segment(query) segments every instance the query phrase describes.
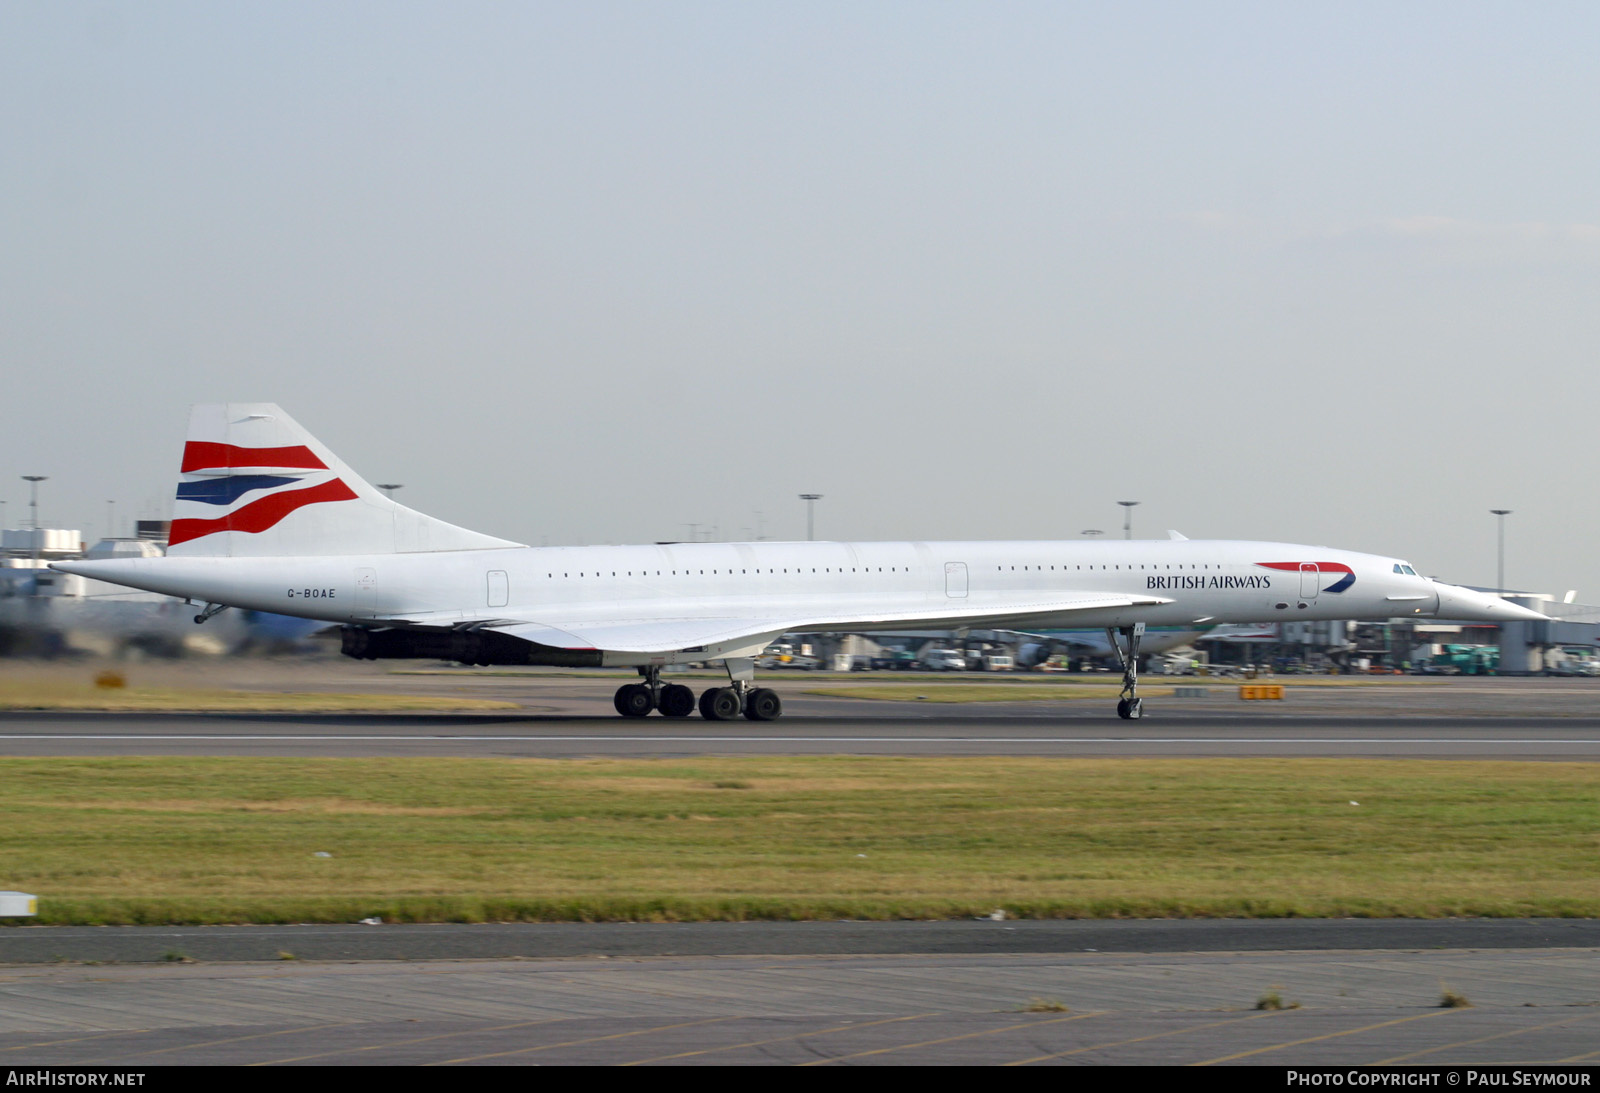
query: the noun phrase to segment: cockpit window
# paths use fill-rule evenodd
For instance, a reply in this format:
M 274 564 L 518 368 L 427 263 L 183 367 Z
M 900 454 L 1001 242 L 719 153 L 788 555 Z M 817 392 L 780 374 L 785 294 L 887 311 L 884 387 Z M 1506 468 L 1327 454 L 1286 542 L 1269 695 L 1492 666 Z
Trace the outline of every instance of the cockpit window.
M 1403 569 L 1406 574 L 1413 575 L 1418 575 L 1414 569 L 1414 568 L 1409 565 L 1404 565 Z

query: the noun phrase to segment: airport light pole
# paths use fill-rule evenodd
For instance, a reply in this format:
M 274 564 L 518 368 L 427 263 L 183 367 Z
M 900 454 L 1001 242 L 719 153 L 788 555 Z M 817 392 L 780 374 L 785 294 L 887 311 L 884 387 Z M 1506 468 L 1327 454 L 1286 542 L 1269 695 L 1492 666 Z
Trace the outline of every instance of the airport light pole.
M 1138 505 L 1142 502 L 1136 501 L 1125 501 L 1116 502 L 1125 509 L 1125 518 L 1124 523 L 1125 539 L 1131 540 L 1131 515 L 1133 507 Z
M 22 479 L 30 483 L 31 495 L 30 499 L 31 519 L 34 530 L 39 528 L 37 505 L 38 482 L 47 480 L 47 476 L 23 475 Z
M 31 498 L 30 503 L 33 532 L 31 539 L 31 545 L 32 569 L 39 569 L 40 545 L 39 522 L 37 504 L 38 483 L 47 480 L 47 476 L 29 475 L 22 475 L 22 479 L 30 483 Z M 35 576 L 34 593 L 37 596 L 37 576 Z
M 1488 510 L 1498 518 L 1497 593 L 1503 596 L 1505 591 L 1504 570 L 1505 538 L 1505 516 L 1511 514 L 1513 510 L 1498 509 Z
M 814 541 L 814 505 L 816 501 L 821 499 L 823 495 L 815 493 L 805 493 L 798 495 L 799 498 L 807 502 L 807 541 Z

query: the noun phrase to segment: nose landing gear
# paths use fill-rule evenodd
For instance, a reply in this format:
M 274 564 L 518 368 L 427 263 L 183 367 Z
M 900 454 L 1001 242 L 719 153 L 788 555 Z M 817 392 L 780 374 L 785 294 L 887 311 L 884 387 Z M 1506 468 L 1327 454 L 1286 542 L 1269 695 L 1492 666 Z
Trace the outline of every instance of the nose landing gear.
M 1123 682 L 1121 696 L 1117 705 L 1118 717 L 1124 719 L 1142 719 L 1142 701 L 1137 694 L 1139 649 L 1146 623 L 1140 622 L 1119 630 L 1128 643 L 1128 650 L 1125 655 L 1118 638 L 1119 629 L 1107 628 L 1106 633 L 1111 646 L 1116 652 L 1123 668 Z

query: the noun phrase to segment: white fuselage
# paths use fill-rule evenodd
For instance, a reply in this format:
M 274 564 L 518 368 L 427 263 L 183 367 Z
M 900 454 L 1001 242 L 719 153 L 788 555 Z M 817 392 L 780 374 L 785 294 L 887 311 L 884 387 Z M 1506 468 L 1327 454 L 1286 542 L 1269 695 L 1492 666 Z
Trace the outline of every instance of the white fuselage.
M 1332 619 L 1357 620 L 1436 614 L 1443 590 L 1462 591 L 1404 571 L 1397 559 L 1318 547 L 1277 543 L 1190 540 L 1099 543 L 1032 541 L 995 542 L 737 543 L 494 549 L 355 556 L 164 558 L 74 564 L 91 575 L 189 599 L 341 623 L 405 626 L 446 626 L 502 611 L 510 618 L 544 621 L 759 615 L 851 615 L 869 618 L 889 610 L 935 613 L 959 605 L 976 610 L 1067 592 L 1130 593 L 1171 602 L 1074 611 L 1025 619 L 1028 629 Z M 1001 609 L 993 624 L 1011 622 Z

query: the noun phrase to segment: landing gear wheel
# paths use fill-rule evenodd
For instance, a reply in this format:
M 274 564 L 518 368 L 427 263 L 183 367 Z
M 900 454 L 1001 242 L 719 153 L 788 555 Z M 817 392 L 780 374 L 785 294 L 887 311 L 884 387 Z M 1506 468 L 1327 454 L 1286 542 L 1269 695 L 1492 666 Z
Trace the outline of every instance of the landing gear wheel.
M 1123 719 L 1142 719 L 1142 699 L 1134 698 L 1120 700 L 1117 707 L 1118 716 Z
M 751 721 L 773 721 L 782 716 L 782 704 L 779 695 L 771 689 L 760 688 L 751 692 L 746 701 L 744 716 Z
M 732 687 L 709 689 L 700 696 L 699 709 L 702 716 L 709 720 L 732 720 L 740 714 L 740 703 L 738 694 Z
M 659 711 L 664 717 L 675 718 L 686 717 L 694 711 L 696 703 L 693 691 L 687 686 L 672 684 L 662 688 L 659 701 Z
M 649 688 L 641 684 L 629 684 L 619 688 L 614 696 L 614 706 L 618 713 L 625 717 L 636 718 L 646 717 L 654 706 L 653 697 Z

